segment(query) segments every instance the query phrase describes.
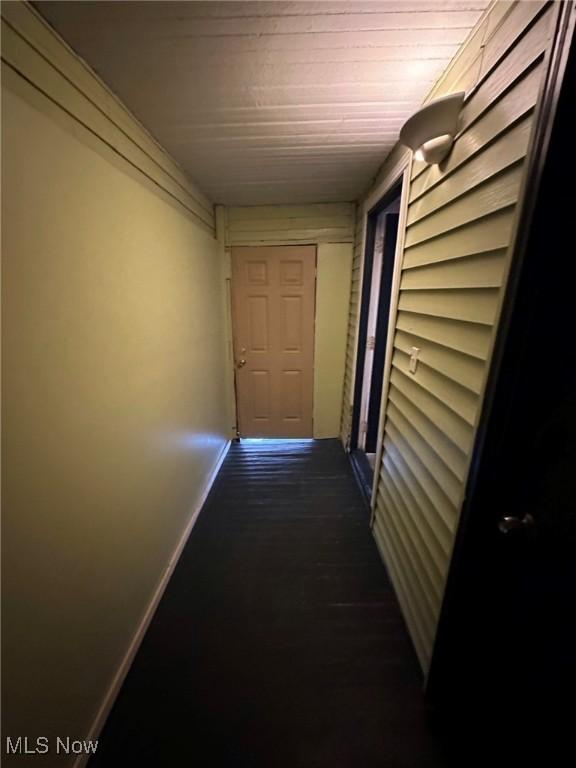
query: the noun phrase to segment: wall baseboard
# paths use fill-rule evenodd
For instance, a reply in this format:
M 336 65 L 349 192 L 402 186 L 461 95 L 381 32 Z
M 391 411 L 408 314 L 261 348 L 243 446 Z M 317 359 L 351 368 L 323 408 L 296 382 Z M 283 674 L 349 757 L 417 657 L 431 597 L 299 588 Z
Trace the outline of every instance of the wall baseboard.
M 203 493 L 192 511 L 190 518 L 172 554 L 125 654 L 97 713 L 86 739 L 94 741 L 98 738 L 126 677 L 158 605 L 169 582 L 171 576 L 221 467 L 232 442 L 228 440 L 224 446 L 208 479 Z M 80 754 L 74 762 L 72 768 L 84 768 L 87 764 L 90 755 Z

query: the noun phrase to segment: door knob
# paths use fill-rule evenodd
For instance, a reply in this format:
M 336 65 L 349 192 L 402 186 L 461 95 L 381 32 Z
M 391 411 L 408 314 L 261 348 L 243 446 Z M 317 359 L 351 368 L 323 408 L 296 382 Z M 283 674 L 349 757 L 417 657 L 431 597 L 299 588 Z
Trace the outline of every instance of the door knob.
M 240 359 L 237 363 L 237 367 L 240 368 L 244 367 L 246 364 L 246 359 Z
M 505 534 L 510 532 L 533 527 L 535 523 L 533 516 L 528 512 L 523 518 L 512 516 L 505 516 L 501 518 L 498 524 L 499 531 Z

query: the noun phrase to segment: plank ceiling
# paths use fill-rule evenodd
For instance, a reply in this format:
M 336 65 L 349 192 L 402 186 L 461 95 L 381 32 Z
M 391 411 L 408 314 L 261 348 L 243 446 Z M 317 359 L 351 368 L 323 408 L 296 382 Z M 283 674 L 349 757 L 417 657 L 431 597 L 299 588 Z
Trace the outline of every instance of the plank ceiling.
M 36 2 L 36 8 L 119 96 L 213 201 L 231 205 L 320 202 L 355 200 L 365 190 L 397 138 L 402 123 L 419 105 L 488 5 L 488 0 L 360 1 L 343 2 Z

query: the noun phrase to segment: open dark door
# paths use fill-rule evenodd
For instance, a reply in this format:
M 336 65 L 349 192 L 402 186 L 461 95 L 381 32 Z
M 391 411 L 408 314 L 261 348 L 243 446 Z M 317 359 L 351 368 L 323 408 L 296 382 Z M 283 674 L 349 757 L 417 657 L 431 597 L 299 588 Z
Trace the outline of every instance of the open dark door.
M 359 329 L 358 348 L 350 445 L 352 463 L 366 500 L 370 501 L 373 479 L 373 469 L 376 455 L 385 361 L 398 231 L 401 186 L 397 186 L 368 214 L 366 248 L 364 260 L 363 283 Z
M 573 107 L 576 88 L 574 44 L 567 62 L 567 37 L 572 31 L 568 10 L 561 18 L 547 96 L 536 133 L 536 157 L 540 159 L 529 188 L 531 207 L 520 229 L 521 249 L 513 264 L 511 284 L 476 449 L 427 686 L 427 697 L 452 735 L 448 739 L 457 755 L 472 746 L 475 755 L 484 750 L 483 760 L 511 758 L 509 765 L 521 765 L 524 758 L 538 759 L 541 766 L 575 764 L 576 748 L 572 731 L 576 722 L 576 365 L 576 283 L 574 278 L 575 154 L 572 147 L 576 130 Z
M 385 218 L 385 236 L 383 244 L 383 253 L 377 316 L 377 332 L 375 340 L 368 406 L 368 417 L 366 421 L 366 433 L 364 449 L 367 454 L 375 454 L 377 446 L 379 421 L 382 395 L 384 371 L 389 321 L 391 298 L 391 289 L 393 276 L 399 217 L 399 213 L 386 213 Z

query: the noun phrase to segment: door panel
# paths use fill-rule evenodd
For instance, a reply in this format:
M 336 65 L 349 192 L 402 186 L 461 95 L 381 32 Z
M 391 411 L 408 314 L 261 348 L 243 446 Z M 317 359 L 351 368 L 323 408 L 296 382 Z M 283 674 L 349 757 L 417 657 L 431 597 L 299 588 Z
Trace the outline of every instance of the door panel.
M 276 246 L 272 247 L 238 247 L 232 249 L 232 293 L 238 422 L 239 434 L 244 437 L 312 437 L 313 373 L 315 282 L 316 250 L 314 246 Z
M 461 744 L 482 743 L 488 755 L 478 764 L 497 764 L 557 766 L 574 762 L 574 691 L 576 687 L 576 351 L 574 343 L 574 287 L 572 253 L 576 196 L 574 185 L 561 186 L 576 175 L 575 154 L 565 151 L 574 134 L 573 106 L 576 87 L 576 48 L 573 43 L 562 88 L 553 78 L 535 130 L 534 160 L 526 186 L 529 195 L 519 221 L 519 250 L 514 256 L 479 427 L 427 685 L 427 697 L 448 727 L 463 740 L 453 746 L 461 762 Z M 574 23 L 573 8 L 558 8 L 567 38 L 557 37 L 567 52 Z M 471 731 L 475 722 L 481 727 L 480 739 Z M 559 93 L 557 111 L 554 118 L 554 100 Z M 561 67 L 557 59 L 555 72 L 558 78 Z
M 248 299 L 248 306 L 250 329 L 248 349 L 252 352 L 268 352 L 268 347 L 269 326 L 268 313 L 268 298 L 264 296 L 250 296 Z
M 268 371 L 253 370 L 248 372 L 251 401 L 251 411 L 253 419 L 258 422 L 269 421 L 271 417 L 271 410 L 270 405 L 271 401 L 270 392 L 270 379 Z

